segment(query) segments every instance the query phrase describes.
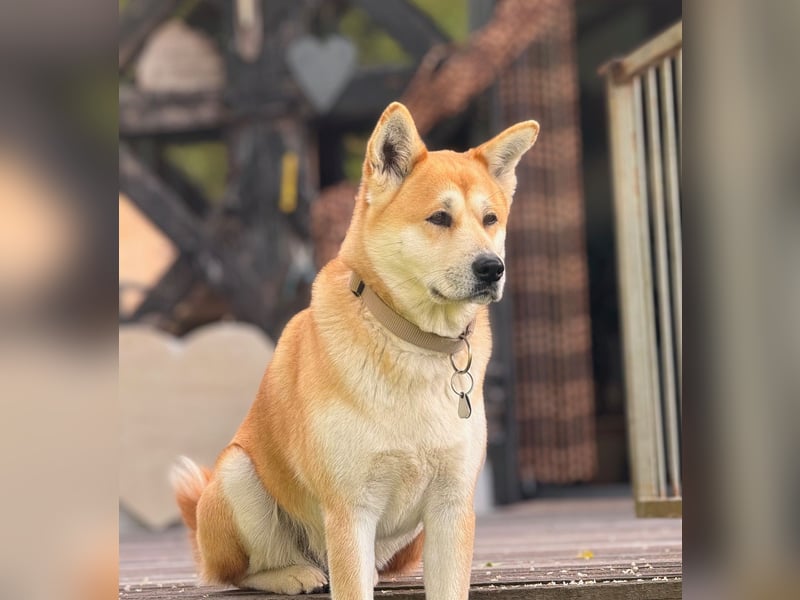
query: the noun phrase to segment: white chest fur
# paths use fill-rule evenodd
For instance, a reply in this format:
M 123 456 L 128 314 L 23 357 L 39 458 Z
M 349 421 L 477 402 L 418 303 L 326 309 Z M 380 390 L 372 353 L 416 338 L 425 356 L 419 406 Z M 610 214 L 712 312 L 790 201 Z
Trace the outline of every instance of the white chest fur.
M 389 337 L 385 332 L 376 331 L 373 347 L 349 346 L 334 357 L 335 365 L 350 398 L 328 404 L 313 417 L 312 435 L 320 450 L 323 463 L 338 489 L 348 496 L 344 500 L 368 511 L 377 518 L 377 537 L 388 539 L 415 531 L 418 527 L 423 509 L 431 494 L 455 494 L 463 498 L 470 493 L 485 453 L 486 427 L 481 391 L 477 385 L 474 394 L 474 412 L 468 420 L 458 417 L 458 398 L 450 389 L 451 365 L 447 355 L 421 351 Z M 481 383 L 485 365 L 473 366 L 476 383 Z M 391 369 L 380 369 L 379 364 L 391 364 Z

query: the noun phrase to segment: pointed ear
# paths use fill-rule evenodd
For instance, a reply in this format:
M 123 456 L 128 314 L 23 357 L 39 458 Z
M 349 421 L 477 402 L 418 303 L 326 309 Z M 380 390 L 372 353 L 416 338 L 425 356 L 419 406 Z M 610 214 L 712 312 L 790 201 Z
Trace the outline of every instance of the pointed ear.
M 516 180 L 515 169 L 521 158 L 533 145 L 539 133 L 539 125 L 536 121 L 530 120 L 512 126 L 475 149 L 474 152 L 485 160 L 490 173 L 509 196 L 513 196 L 516 186 Z
M 399 102 L 393 102 L 384 111 L 369 140 L 363 170 L 363 175 L 371 190 L 379 194 L 395 190 L 411 171 L 415 163 L 426 155 L 427 150 L 418 133 L 413 120 L 407 108 Z

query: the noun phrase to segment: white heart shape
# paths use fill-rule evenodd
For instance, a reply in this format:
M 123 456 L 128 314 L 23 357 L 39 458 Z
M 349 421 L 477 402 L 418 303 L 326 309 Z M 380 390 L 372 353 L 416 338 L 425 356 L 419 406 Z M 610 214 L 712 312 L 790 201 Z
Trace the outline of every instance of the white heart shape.
M 287 64 L 293 76 L 308 99 L 318 112 L 325 113 L 332 107 L 351 78 L 356 68 L 356 49 L 348 39 L 337 35 L 330 36 L 323 41 L 308 35 L 297 38 L 289 46 L 287 52 Z
M 122 506 L 149 528 L 158 529 L 168 526 L 180 517 L 168 479 L 168 472 L 178 456 L 185 455 L 204 465 L 212 466 L 219 452 L 228 444 L 252 403 L 265 369 L 273 353 L 274 345 L 259 328 L 247 324 L 227 322 L 202 327 L 181 340 L 147 326 L 133 325 L 119 328 L 119 401 L 121 416 L 121 441 L 119 471 L 119 493 Z

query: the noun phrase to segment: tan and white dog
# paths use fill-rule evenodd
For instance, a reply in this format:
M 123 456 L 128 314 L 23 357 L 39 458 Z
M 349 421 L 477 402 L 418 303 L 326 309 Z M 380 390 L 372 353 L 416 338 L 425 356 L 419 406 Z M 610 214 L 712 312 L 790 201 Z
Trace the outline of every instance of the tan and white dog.
M 251 410 L 211 472 L 185 458 L 172 474 L 178 503 L 192 535 L 197 562 L 205 580 L 284 594 L 311 593 L 330 582 L 333 599 L 370 600 L 379 572 L 401 572 L 414 567 L 423 556 L 426 598 L 439 600 L 468 598 L 474 534 L 473 493 L 486 450 L 486 423 L 481 386 L 492 348 L 487 305 L 503 295 L 505 231 L 516 181 L 515 166 L 537 137 L 539 126 L 534 120 L 517 124 L 482 145 L 464 153 L 427 151 L 405 106 L 394 102 L 383 113 L 368 143 L 354 216 L 339 255 L 321 270 L 315 282 L 310 307 L 294 317 L 284 329 Z

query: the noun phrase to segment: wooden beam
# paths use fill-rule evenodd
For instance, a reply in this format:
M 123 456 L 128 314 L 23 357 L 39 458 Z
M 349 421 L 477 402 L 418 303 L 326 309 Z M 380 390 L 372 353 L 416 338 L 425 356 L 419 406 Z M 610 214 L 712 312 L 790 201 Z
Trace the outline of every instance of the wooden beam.
M 124 136 L 168 134 L 220 128 L 229 118 L 224 106 L 221 92 L 207 92 L 188 94 L 174 94 L 160 95 L 144 93 L 130 86 L 121 86 L 119 94 L 119 134 Z
M 162 152 L 156 172 L 159 177 L 180 196 L 185 206 L 195 215 L 203 219 L 212 207 L 212 202 L 207 198 L 205 193 L 199 184 L 191 180 L 185 173 L 166 158 Z
M 264 119 L 272 119 L 282 117 L 289 113 L 295 97 L 288 94 L 276 93 L 267 98 L 261 98 L 258 103 L 246 108 L 233 109 L 228 104 L 231 99 L 222 91 L 199 92 L 188 94 L 154 94 L 143 92 L 128 85 L 119 87 L 119 133 L 123 137 L 182 134 L 216 130 L 228 125 L 233 121 L 253 117 Z
M 354 123 L 361 123 L 372 124 L 386 107 L 390 103 L 400 97 L 410 81 L 414 73 L 413 67 L 381 67 L 380 68 L 362 69 L 356 73 L 341 95 L 337 102 L 325 118 L 326 120 L 335 121 L 339 124 L 343 121 L 349 124 Z
M 630 80 L 651 66 L 660 62 L 663 58 L 676 54 L 682 46 L 682 21 L 679 21 L 622 58 L 614 59 L 600 66 L 598 73 L 604 76 L 609 75 L 616 83 L 621 84 Z
M 410 1 L 406 0 L 354 0 L 360 7 L 413 57 L 415 62 L 419 62 L 434 45 L 445 44 L 450 41 L 447 36 L 430 17 Z
M 219 129 L 236 120 L 252 117 L 263 119 L 280 118 L 290 113 L 293 96 L 277 97 L 266 100 L 262 98 L 256 106 L 245 108 L 227 105 L 237 97 L 224 98 L 222 92 L 201 92 L 190 94 L 151 94 L 143 92 L 129 85 L 122 85 L 119 92 L 119 134 L 126 137 L 178 134 Z M 371 124 L 388 104 L 402 95 L 415 72 L 412 67 L 378 67 L 359 70 L 342 93 L 336 104 L 324 118 L 339 123 Z
M 147 295 L 126 321 L 131 322 L 137 321 L 145 315 L 150 313 L 167 314 L 171 313 L 177 305 L 189 292 L 197 280 L 197 273 L 191 260 L 188 256 L 181 254 L 157 283 L 149 291 Z
M 229 299 L 235 313 L 241 318 L 256 324 L 267 330 L 270 326 L 270 316 L 266 310 L 260 284 L 261 278 L 252 267 L 249 261 L 213 238 L 206 230 L 204 224 L 184 206 L 178 194 L 154 175 L 150 169 L 138 159 L 124 143 L 119 145 L 119 187 L 176 245 L 181 251 L 189 256 L 202 275 L 212 287 Z
M 120 188 L 176 245 L 182 252 L 199 253 L 207 249 L 210 243 L 208 235 L 204 232 L 200 222 L 184 205 L 179 195 L 157 178 L 145 164 L 141 162 L 125 144 L 119 146 L 119 176 Z
M 174 14 L 182 0 L 131 0 L 120 15 L 118 31 L 119 39 L 118 68 L 121 72 L 126 69 L 135 58 L 149 35 L 162 23 Z

